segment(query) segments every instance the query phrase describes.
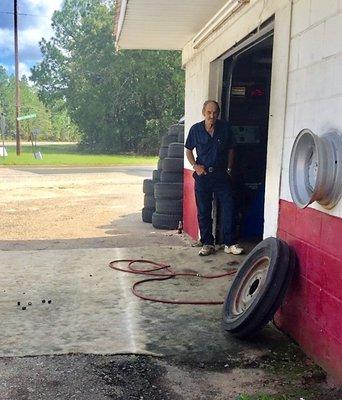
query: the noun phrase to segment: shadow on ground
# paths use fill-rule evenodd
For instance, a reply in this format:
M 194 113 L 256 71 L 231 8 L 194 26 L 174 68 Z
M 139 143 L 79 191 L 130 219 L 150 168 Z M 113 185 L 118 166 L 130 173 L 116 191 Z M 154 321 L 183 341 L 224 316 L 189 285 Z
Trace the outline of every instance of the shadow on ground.
M 189 240 L 186 236 L 177 234 L 177 231 L 168 231 L 155 229 L 151 224 L 142 222 L 141 217 L 141 213 L 131 213 L 120 216 L 118 219 L 110 221 L 107 225 L 99 225 L 95 228 L 103 231 L 104 236 L 85 238 L 75 238 L 65 239 L 61 238 L 55 239 L 27 240 L 0 240 L 0 251 L 50 250 L 67 249 L 104 248 L 115 248 L 132 247 L 148 245 L 177 245 L 188 244 Z

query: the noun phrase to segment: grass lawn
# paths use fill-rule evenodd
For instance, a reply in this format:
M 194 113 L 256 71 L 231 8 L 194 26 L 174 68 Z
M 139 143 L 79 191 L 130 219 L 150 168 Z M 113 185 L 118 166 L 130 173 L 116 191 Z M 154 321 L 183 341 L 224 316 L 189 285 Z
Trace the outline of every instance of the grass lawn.
M 152 165 L 157 163 L 158 158 L 149 156 L 119 155 L 107 155 L 83 153 L 78 152 L 76 144 L 50 144 L 38 146 L 38 150 L 42 153 L 43 159 L 41 160 L 36 160 L 33 155 L 32 146 L 23 145 L 21 149 L 21 155 L 17 157 L 15 145 L 7 145 L 6 147 L 8 154 L 6 158 L 0 157 L 0 165 L 12 166 L 17 165 L 28 165 L 36 166 L 49 165 L 66 166 L 70 165 L 81 166 L 125 165 Z

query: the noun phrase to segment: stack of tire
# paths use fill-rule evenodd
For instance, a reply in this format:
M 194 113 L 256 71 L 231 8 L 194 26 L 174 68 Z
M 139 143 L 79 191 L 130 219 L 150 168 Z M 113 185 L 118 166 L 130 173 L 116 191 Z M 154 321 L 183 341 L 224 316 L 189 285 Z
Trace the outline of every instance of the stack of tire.
M 171 126 L 167 135 L 162 138 L 157 169 L 153 171 L 153 179 L 148 179 L 144 180 L 143 189 L 144 195 L 144 207 L 142 211 L 142 218 L 144 222 L 151 222 L 154 227 L 158 229 L 176 229 L 183 217 L 183 206 L 182 202 L 183 190 L 183 171 L 184 149 L 183 145 L 184 141 L 184 125 L 180 124 L 176 124 Z
M 143 182 L 144 204 L 144 206 L 142 210 L 142 218 L 143 222 L 146 222 L 151 223 L 152 221 L 152 216 L 155 211 L 155 207 L 154 188 L 156 181 L 153 175 L 153 179 L 145 179 Z

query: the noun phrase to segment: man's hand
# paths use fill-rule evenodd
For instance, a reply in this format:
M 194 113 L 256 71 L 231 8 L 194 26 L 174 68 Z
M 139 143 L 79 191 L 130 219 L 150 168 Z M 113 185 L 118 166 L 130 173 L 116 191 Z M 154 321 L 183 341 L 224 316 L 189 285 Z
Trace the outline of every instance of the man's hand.
M 193 167 L 197 175 L 205 175 L 208 173 L 205 171 L 205 167 L 203 165 L 195 164 L 194 167 Z
M 186 156 L 190 164 L 191 164 L 195 171 L 197 175 L 206 175 L 205 167 L 203 165 L 197 164 L 196 164 L 194 155 L 193 154 L 193 150 L 187 149 L 186 147 Z

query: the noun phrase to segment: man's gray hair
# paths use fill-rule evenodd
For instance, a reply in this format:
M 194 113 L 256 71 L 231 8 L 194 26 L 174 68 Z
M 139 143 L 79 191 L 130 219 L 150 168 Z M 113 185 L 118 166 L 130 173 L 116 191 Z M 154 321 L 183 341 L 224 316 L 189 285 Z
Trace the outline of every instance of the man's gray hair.
M 214 100 L 206 100 L 203 104 L 203 105 L 202 109 L 204 110 L 208 104 L 212 103 L 216 105 L 217 108 L 219 113 L 220 113 L 220 107 L 218 102 Z

